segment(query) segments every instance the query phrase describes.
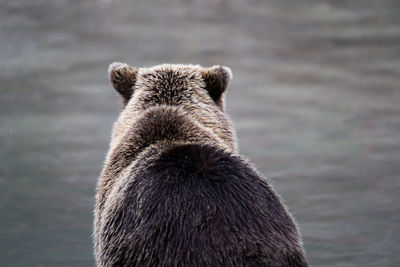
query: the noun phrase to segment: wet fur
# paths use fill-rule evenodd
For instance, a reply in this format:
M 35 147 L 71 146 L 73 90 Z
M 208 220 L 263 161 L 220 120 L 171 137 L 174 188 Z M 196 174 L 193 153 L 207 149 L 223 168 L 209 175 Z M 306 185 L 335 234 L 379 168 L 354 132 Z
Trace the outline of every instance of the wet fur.
M 118 63 L 111 66 L 110 79 L 113 86 L 122 96 L 124 109 L 114 126 L 109 152 L 98 185 L 96 199 L 94 240 L 97 266 L 307 266 L 300 238 L 295 223 L 277 195 L 262 176 L 248 163 L 237 154 L 235 136 L 232 125 L 224 110 L 223 95 L 231 76 L 229 69 L 219 66 L 208 68 L 190 65 L 164 65 L 137 70 L 125 64 Z

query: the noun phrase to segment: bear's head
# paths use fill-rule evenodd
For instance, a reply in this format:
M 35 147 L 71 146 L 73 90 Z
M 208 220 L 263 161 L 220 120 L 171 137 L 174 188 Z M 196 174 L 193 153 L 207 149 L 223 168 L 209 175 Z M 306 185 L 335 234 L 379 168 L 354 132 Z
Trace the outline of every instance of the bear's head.
M 164 64 L 148 68 L 135 68 L 123 63 L 117 63 L 110 64 L 108 72 L 110 81 L 113 87 L 121 95 L 123 108 L 120 117 L 114 125 L 112 138 L 117 139 L 125 133 L 146 110 L 163 106 L 173 106 L 180 110 L 186 115 L 203 127 L 214 134 L 218 138 L 218 142 L 223 143 L 224 147 L 228 147 L 235 151 L 236 149 L 236 139 L 232 124 L 228 116 L 224 110 L 224 94 L 232 75 L 230 68 L 223 66 L 216 66 L 205 68 L 198 65 L 180 65 Z

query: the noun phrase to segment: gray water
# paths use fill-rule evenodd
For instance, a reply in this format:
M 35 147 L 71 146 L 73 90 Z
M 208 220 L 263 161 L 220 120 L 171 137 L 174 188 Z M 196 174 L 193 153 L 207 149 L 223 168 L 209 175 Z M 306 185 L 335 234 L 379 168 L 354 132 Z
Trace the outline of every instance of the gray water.
M 119 99 L 108 83 L 106 72 L 109 62 L 124 61 L 135 66 L 149 66 L 165 62 L 201 64 L 205 66 L 224 64 L 232 68 L 234 75 L 227 97 L 227 107 L 236 125 L 241 152 L 251 159 L 271 181 L 299 222 L 310 263 L 315 266 L 400 266 L 400 91 L 400 1 L 391 0 L 319 1 L 315 0 L 225 1 L 164 1 L 151 5 L 150 1 L 106 0 L 69 1 L 65 0 L 0 1 L 0 266 L 93 266 L 91 234 L 95 184 L 108 146 L 110 129 L 119 111 Z

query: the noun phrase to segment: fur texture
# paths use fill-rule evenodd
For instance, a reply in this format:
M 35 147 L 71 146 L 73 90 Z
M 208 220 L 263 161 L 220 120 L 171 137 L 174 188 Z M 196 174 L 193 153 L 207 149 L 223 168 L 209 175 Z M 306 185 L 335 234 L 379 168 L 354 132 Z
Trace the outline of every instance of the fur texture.
M 113 128 L 110 148 L 97 186 L 94 232 L 95 254 L 98 266 L 307 266 L 300 238 L 295 223 L 277 195 L 262 176 L 248 163 L 238 155 L 235 134 L 231 123 L 224 111 L 224 93 L 232 76 L 230 69 L 223 66 L 205 68 L 195 65 L 161 65 L 151 68 L 136 69 L 123 63 L 112 63 L 109 69 L 110 82 L 122 97 L 123 109 Z

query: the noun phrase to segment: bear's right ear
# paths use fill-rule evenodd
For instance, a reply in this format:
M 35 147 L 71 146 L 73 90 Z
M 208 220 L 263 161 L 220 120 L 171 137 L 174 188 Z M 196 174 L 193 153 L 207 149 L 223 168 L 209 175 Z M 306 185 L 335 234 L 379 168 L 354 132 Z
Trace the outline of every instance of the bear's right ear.
M 136 82 L 137 70 L 125 63 L 115 62 L 109 65 L 108 72 L 109 80 L 114 89 L 122 96 L 123 105 L 125 106 L 133 95 L 133 87 Z

